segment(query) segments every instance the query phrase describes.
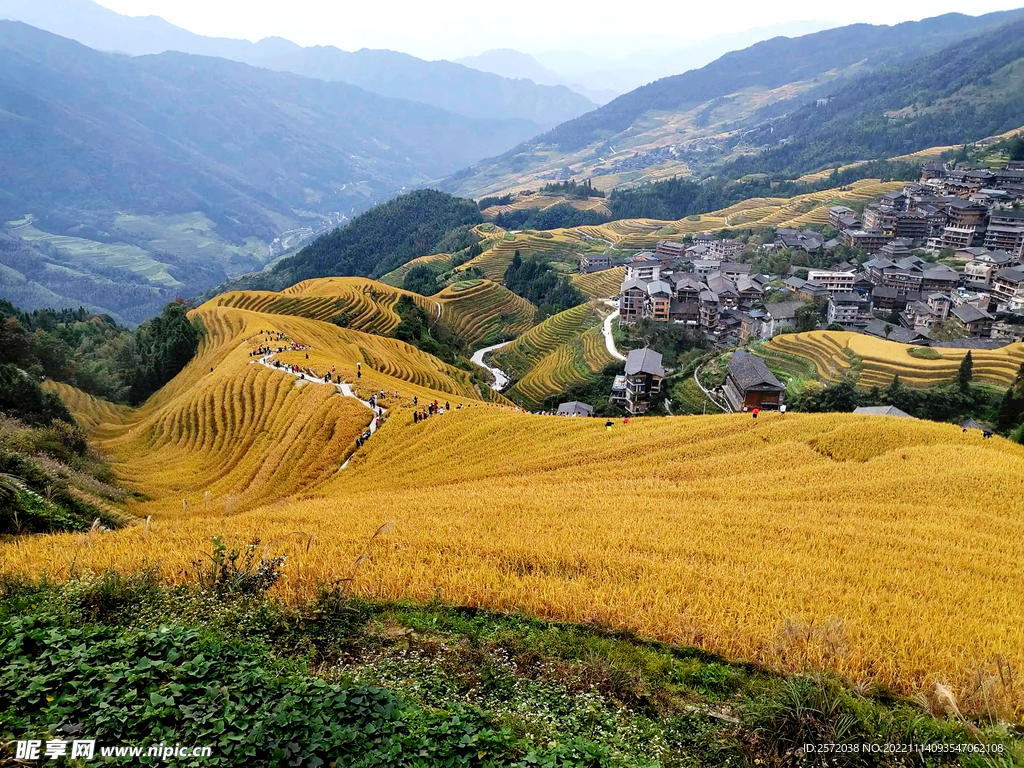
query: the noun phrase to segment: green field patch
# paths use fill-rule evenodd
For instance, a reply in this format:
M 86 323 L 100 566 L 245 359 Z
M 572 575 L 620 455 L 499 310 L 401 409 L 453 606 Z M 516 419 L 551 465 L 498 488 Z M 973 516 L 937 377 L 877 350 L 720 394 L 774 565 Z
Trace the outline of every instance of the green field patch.
M 183 284 L 170 275 L 165 265 L 155 259 L 145 250 L 137 246 L 124 243 L 108 244 L 82 238 L 51 234 L 40 230 L 32 226 L 21 226 L 16 231 L 16 236 L 30 242 L 45 242 L 86 265 L 107 269 L 118 269 L 128 271 L 146 278 L 149 282 L 169 287 L 177 287 Z
M 146 239 L 153 248 L 185 256 L 212 259 L 227 264 L 237 260 L 253 261 L 262 266 L 270 257 L 270 250 L 267 244 L 255 237 L 247 237 L 243 245 L 235 245 L 224 240 L 215 232 L 215 223 L 200 212 L 183 214 L 155 216 L 146 216 L 135 214 L 122 214 L 114 221 L 118 227 Z

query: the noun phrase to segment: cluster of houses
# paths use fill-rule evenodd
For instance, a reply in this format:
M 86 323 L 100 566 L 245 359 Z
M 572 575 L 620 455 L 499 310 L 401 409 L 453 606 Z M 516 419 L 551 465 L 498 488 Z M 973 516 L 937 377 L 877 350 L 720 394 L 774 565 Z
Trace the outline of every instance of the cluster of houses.
M 794 327 L 798 310 L 810 302 L 819 308 L 819 322 L 893 338 L 894 325 L 910 332 L 909 337 L 927 343 L 929 338 L 1013 336 L 1013 324 L 997 323 L 996 313 L 1024 316 L 1024 209 L 1013 207 L 1024 201 L 1024 163 L 1013 163 L 1004 171 L 948 169 L 932 162 L 923 167 L 921 182 L 887 194 L 860 214 L 841 205 L 830 210 L 830 224 L 840 235 L 832 239 L 812 230 L 776 229 L 773 241 L 757 247 L 763 251 L 786 249 L 824 255 L 842 244 L 863 249 L 872 256 L 863 265 L 845 260 L 827 269 L 809 269 L 806 276 L 758 274 L 740 260 L 746 244 L 708 234 L 694 236 L 690 242 L 661 241 L 654 250 L 617 261 L 605 254 L 583 256 L 580 269 L 589 272 L 625 265 L 625 276 L 619 291 L 619 322 L 633 323 L 643 319 L 680 323 L 701 330 L 718 347 L 738 346 L 752 339 L 769 339 L 786 327 Z M 768 287 L 785 290 L 764 302 Z
M 1006 169 L 995 171 L 962 167 L 948 169 L 937 161 L 923 165 L 920 183 L 907 185 L 900 191 L 887 193 L 878 201 L 867 206 L 861 217 L 845 206 L 836 206 L 830 212 L 830 224 L 841 233 L 845 244 L 874 252 L 887 242 L 900 239 L 910 247 L 937 253 L 947 249 L 955 251 L 978 247 L 993 251 L 1005 251 L 1019 261 L 1024 257 L 1024 212 L 1012 206 L 1024 201 L 1024 162 L 1012 162 Z
M 764 360 L 745 350 L 736 350 L 727 365 L 726 380 L 723 390 L 729 405 L 734 411 L 761 410 L 775 410 L 784 404 L 785 386 L 769 369 Z M 624 374 L 615 378 L 610 397 L 611 402 L 620 406 L 631 415 L 645 415 L 649 410 L 652 402 L 662 393 L 663 383 L 666 374 L 661 354 L 649 348 L 631 350 L 628 354 L 624 368 Z M 574 404 L 563 404 L 568 408 Z
M 867 206 L 861 216 L 843 205 L 830 210 L 830 225 L 841 233 L 845 245 L 866 250 L 876 257 L 863 266 L 873 285 L 893 290 L 879 292 L 883 299 L 892 292 L 897 301 L 907 296 L 906 304 L 925 301 L 933 294 L 961 288 L 984 295 L 967 301 L 983 312 L 1003 311 L 1024 315 L 1024 206 L 1024 162 L 1011 162 L 1006 169 L 996 171 L 961 167 L 950 169 L 935 161 L 923 166 L 921 181 L 882 196 L 880 200 Z M 914 250 L 935 256 L 952 253 L 954 261 L 963 265 L 962 271 L 909 258 Z

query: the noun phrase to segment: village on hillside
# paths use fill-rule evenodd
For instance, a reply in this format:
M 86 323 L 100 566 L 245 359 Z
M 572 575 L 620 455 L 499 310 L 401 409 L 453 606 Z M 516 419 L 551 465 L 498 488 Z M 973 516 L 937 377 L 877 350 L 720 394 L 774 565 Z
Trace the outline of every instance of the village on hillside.
M 607 254 L 582 256 L 579 261 L 580 272 L 589 273 L 622 266 L 626 267 L 618 298 L 618 322 L 629 325 L 644 320 L 680 324 L 703 334 L 715 347 L 725 350 L 786 333 L 818 329 L 854 331 L 917 346 L 994 349 L 1022 339 L 1024 320 L 1024 161 L 994 171 L 932 162 L 923 165 L 921 179 L 866 205 L 861 212 L 840 204 L 830 209 L 829 226 L 820 231 L 778 228 L 766 243 L 732 239 L 729 232 L 698 234 L 681 241 L 659 241 L 655 249 L 619 259 Z M 746 353 L 734 357 L 723 392 L 732 410 L 780 407 L 784 388 L 761 359 Z M 651 350 L 634 350 L 627 358 L 624 374 L 616 380 L 610 399 L 631 414 L 643 414 L 665 375 L 660 356 Z M 808 267 L 792 266 L 778 274 L 759 273 L 753 265 L 785 250 L 801 253 Z

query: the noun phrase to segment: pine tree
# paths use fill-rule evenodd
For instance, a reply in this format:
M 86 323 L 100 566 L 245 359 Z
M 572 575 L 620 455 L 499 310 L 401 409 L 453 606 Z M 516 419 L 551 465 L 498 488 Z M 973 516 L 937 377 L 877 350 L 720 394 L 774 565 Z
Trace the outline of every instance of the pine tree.
M 973 360 L 971 351 L 969 350 L 960 364 L 958 375 L 958 381 L 961 391 L 966 392 L 969 390 L 971 381 L 973 377 Z

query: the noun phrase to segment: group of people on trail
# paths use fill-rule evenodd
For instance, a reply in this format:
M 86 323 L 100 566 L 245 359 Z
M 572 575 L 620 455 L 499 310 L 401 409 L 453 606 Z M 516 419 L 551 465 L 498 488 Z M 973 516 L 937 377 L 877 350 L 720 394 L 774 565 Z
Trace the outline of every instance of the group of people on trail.
M 371 395 L 369 402 L 370 406 L 378 416 L 382 416 L 384 413 L 384 408 L 379 403 L 385 399 L 385 393 L 382 388 L 378 393 Z M 397 390 L 395 394 L 396 398 L 398 395 Z
M 269 337 L 269 341 L 281 341 L 288 342 L 290 346 L 272 346 L 260 338 L 259 345 L 255 350 L 250 351 L 250 357 L 262 357 L 284 352 L 289 351 L 303 351 L 307 349 L 306 345 L 298 344 L 293 341 L 283 332 L 275 332 L 261 329 L 259 332 L 260 337 L 265 335 Z M 310 358 L 307 352 L 306 359 Z
M 259 335 L 267 335 L 277 340 L 287 340 L 288 338 L 286 334 L 280 331 L 273 331 L 262 329 L 259 331 Z
M 414 423 L 418 423 L 425 420 L 431 416 L 436 415 L 443 415 L 446 410 L 450 410 L 450 404 L 447 400 L 442 408 L 436 400 L 427 405 L 426 409 L 414 411 Z M 414 405 L 418 405 L 418 397 L 414 397 Z
M 363 446 L 371 436 L 374 433 L 368 429 L 356 438 L 356 447 L 359 448 Z

